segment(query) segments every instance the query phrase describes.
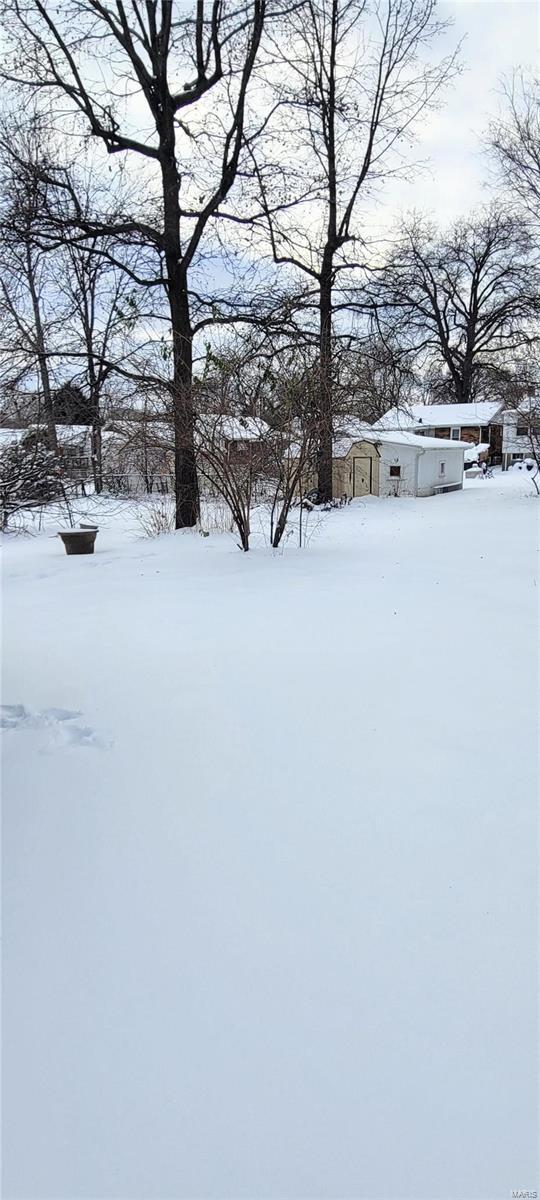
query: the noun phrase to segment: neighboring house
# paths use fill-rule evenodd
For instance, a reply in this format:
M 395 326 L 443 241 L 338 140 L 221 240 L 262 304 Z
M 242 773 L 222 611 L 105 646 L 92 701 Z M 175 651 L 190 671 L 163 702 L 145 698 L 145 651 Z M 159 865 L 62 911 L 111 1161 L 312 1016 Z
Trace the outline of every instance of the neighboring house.
M 235 416 L 205 413 L 196 418 L 195 441 L 204 449 L 205 445 L 219 447 L 231 464 L 258 466 L 262 467 L 269 457 L 271 434 L 270 426 L 261 418 L 250 416 Z
M 88 426 L 83 425 L 77 426 L 57 425 L 56 430 L 58 451 L 57 456 L 62 465 L 62 474 L 68 479 L 78 481 L 87 479 L 91 475 L 92 453 L 92 432 Z M 29 439 L 34 435 L 41 441 L 46 441 L 46 431 L 44 426 L 33 424 L 21 429 L 16 429 L 3 427 L 0 431 L 0 448 L 5 448 L 11 444 L 15 444 Z
M 502 464 L 502 469 L 506 470 L 515 462 L 536 456 L 537 447 L 540 446 L 540 404 L 536 403 L 530 405 L 526 403 L 520 410 L 506 410 L 503 415 Z
M 134 494 L 158 492 L 165 493 L 174 490 L 174 435 L 170 425 L 162 421 L 123 420 L 115 422 L 102 432 L 102 465 L 104 489 L 119 493 Z
M 6 527 L 12 515 L 23 508 L 41 506 L 53 501 L 64 500 L 80 491 L 85 495 L 85 486 L 91 471 L 91 431 L 86 427 L 58 427 L 57 432 L 57 451 L 49 451 L 46 431 L 42 425 L 33 425 L 20 429 L 1 427 L 0 432 L 0 485 L 2 517 L 2 527 Z
M 63 469 L 68 477 L 72 479 L 88 480 L 92 474 L 92 429 L 86 425 L 66 425 L 56 424 L 56 430 L 58 449 L 58 456 L 61 460 Z
M 466 444 L 450 440 L 423 436 L 410 432 L 390 432 L 378 430 L 371 426 L 358 426 L 334 440 L 333 467 L 333 493 L 335 497 L 355 498 L 371 494 L 379 497 L 400 496 L 430 496 L 442 491 L 462 489 Z M 313 478 L 304 483 L 304 489 L 315 484 Z
M 478 444 L 483 443 L 489 446 L 488 460 L 492 463 L 501 463 L 503 449 L 503 405 L 498 401 L 483 401 L 478 403 L 464 404 L 430 405 L 414 404 L 401 408 L 392 408 L 374 424 L 373 429 L 410 431 L 430 437 Z
M 152 418 L 111 422 L 102 435 L 102 456 L 104 484 L 106 489 L 129 493 L 174 491 L 174 432 L 172 423 L 165 420 Z M 262 469 L 268 459 L 270 429 L 265 421 L 251 417 L 233 417 L 205 413 L 195 418 L 195 446 L 201 455 L 206 447 L 212 462 Z

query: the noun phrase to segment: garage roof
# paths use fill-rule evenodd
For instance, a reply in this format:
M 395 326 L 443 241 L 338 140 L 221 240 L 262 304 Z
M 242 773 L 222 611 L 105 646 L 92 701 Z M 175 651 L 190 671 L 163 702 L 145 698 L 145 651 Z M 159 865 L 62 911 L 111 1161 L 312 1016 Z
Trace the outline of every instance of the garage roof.
M 452 449 L 465 449 L 469 447 L 470 443 L 442 438 L 429 437 L 406 431 L 385 431 L 373 426 L 359 425 L 347 427 L 347 432 L 334 439 L 333 456 L 339 458 L 347 455 L 352 445 L 363 440 L 373 444 L 384 444 L 409 447 L 424 451 L 429 448 L 440 451 L 445 448 Z

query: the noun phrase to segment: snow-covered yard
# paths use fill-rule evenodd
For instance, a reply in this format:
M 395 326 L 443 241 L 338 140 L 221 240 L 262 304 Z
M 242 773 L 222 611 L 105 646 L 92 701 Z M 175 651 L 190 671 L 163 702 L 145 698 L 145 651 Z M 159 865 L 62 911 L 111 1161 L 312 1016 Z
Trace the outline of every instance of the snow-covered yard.
M 94 557 L 66 558 L 59 541 L 45 537 L 6 539 L 3 581 L 3 700 L 9 725 L 4 738 L 4 1194 L 6 1199 L 295 1198 L 506 1200 L 513 1188 L 535 1188 L 535 836 L 537 716 L 535 551 L 539 508 L 528 478 L 515 471 L 435 499 L 357 502 L 330 515 L 305 550 L 238 552 L 231 537 L 182 534 L 140 541 L 119 516 L 104 512 Z

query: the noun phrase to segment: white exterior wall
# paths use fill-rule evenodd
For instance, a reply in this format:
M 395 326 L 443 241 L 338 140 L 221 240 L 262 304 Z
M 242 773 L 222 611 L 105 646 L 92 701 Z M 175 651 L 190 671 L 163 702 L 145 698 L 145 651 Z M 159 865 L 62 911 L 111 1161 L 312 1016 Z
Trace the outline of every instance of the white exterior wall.
M 415 496 L 417 492 L 416 465 L 418 453 L 417 448 L 398 444 L 383 443 L 379 445 L 380 458 L 379 473 L 379 493 L 380 497 L 397 496 Z M 390 466 L 400 466 L 401 474 L 399 478 L 391 477 L 390 472 Z
M 464 448 L 457 448 L 441 445 L 440 449 L 430 447 L 420 453 L 418 461 L 417 488 L 417 494 L 421 496 L 431 495 L 438 486 L 463 484 L 464 462 Z M 444 473 L 441 472 L 441 463 L 444 463 Z
M 502 450 L 503 455 L 522 455 L 527 458 L 531 453 L 531 446 L 529 436 L 517 436 L 517 426 L 528 426 L 527 416 L 520 416 L 514 411 L 506 411 L 503 415 L 503 427 Z

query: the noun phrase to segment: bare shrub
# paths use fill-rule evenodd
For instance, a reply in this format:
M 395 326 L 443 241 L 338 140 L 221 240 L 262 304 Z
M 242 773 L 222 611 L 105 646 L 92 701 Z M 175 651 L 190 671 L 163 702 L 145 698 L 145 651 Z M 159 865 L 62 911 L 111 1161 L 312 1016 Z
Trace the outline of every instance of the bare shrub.
M 175 528 L 175 505 L 174 496 L 162 496 L 151 501 L 144 502 L 138 506 L 137 521 L 145 536 L 151 538 L 173 532 Z
M 151 538 L 170 533 L 175 532 L 175 504 L 174 495 L 170 494 L 149 499 L 137 505 L 137 522 L 145 536 Z M 234 523 L 228 505 L 219 497 L 202 496 L 200 503 L 200 518 L 196 531 L 204 535 L 230 533 L 234 532 Z
M 230 534 L 234 532 L 234 521 L 227 503 L 220 497 L 213 498 L 201 495 L 200 504 L 200 531 L 205 534 L 219 534 L 226 533 Z

